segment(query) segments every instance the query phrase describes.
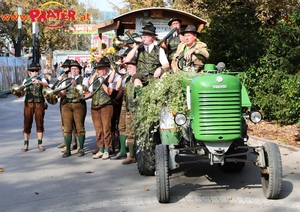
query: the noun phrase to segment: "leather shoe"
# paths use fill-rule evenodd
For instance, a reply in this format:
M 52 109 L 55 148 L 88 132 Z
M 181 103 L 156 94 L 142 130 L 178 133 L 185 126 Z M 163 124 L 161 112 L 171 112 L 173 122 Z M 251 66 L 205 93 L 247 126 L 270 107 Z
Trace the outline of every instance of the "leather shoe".
M 22 152 L 27 152 L 28 150 L 28 145 L 25 144 L 23 148 L 22 147 Z
M 111 160 L 115 160 L 124 159 L 127 157 L 127 154 L 123 154 L 119 152 L 117 155 L 111 157 Z
M 99 152 L 91 157 L 94 159 L 98 159 L 102 157 L 104 153 L 100 152 Z
M 106 160 L 110 158 L 109 152 L 104 152 L 102 158 L 104 160 Z
M 69 151 L 65 151 L 65 153 L 61 156 L 65 158 L 66 157 L 67 157 L 71 156 L 71 152 Z
M 127 157 L 126 159 L 122 161 L 122 164 L 125 165 L 129 164 L 134 163 L 136 162 L 135 158 Z
M 71 150 L 76 150 L 77 148 L 77 144 L 72 144 L 71 146 Z
M 38 146 L 39 151 L 42 151 L 40 152 L 45 151 L 45 149 L 40 143 Z
M 83 149 L 79 149 L 77 153 L 77 156 L 80 157 L 84 156 L 85 154 Z
M 92 154 L 97 154 L 99 152 L 99 148 L 97 147 L 96 149 L 92 150 Z
M 65 142 L 63 142 L 57 146 L 57 148 L 61 148 L 65 147 Z

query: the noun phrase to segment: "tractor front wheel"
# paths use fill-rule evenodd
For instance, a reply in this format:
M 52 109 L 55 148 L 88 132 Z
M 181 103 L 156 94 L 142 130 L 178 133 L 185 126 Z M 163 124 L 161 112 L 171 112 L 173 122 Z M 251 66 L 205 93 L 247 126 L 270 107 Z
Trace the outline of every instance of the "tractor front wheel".
M 268 142 L 263 145 L 264 149 L 264 153 L 266 165 L 266 167 L 261 168 L 261 179 L 262 187 L 264 194 L 267 199 L 278 199 L 281 191 L 282 181 L 282 163 L 280 151 L 278 145 L 274 143 Z
M 155 150 L 156 172 L 156 188 L 157 198 L 160 203 L 168 203 L 170 200 L 170 187 L 169 176 L 169 172 L 168 168 L 169 164 L 168 147 L 166 145 L 160 144 L 158 145 L 157 145 Z

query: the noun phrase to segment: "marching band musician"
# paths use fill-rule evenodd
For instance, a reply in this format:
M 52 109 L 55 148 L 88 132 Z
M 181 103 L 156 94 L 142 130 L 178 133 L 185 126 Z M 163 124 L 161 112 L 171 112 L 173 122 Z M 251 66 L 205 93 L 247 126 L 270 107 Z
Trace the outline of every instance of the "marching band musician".
M 73 60 L 66 59 L 62 65 L 61 66 L 63 69 L 63 73 L 56 79 L 58 80 L 57 83 L 58 83 L 67 78 L 72 76 L 70 68 L 70 64 Z M 75 125 L 74 123 L 73 132 L 73 142 L 71 146 L 71 150 L 77 149 L 77 141 L 75 129 Z M 59 109 L 60 107 L 61 121 L 61 125 L 62 133 L 64 136 L 63 117 L 61 112 L 62 108 L 63 98 L 60 99 L 60 104 Z M 65 152 L 66 148 L 65 146 L 65 142 L 63 141 L 62 143 L 58 145 L 58 148 L 65 148 L 61 151 L 64 152 Z
M 154 44 L 155 39 L 157 35 L 156 30 L 152 22 L 148 22 L 142 29 L 141 33 L 142 33 L 141 37 L 142 41 L 141 43 L 135 45 L 132 49 L 128 54 L 125 63 L 131 61 L 135 56 L 137 59 L 137 73 L 141 75 L 141 78 L 144 85 L 148 83 L 150 79 L 157 78 L 161 77 L 166 69 L 169 69 L 169 63 L 166 55 L 164 49 Z
M 172 31 L 176 26 L 177 30 L 171 35 L 171 37 L 167 39 L 166 40 L 162 45 L 163 48 L 166 49 L 168 59 L 170 66 L 172 61 L 172 60 L 177 49 L 179 43 L 181 42 L 179 36 L 182 20 L 178 18 L 171 18 L 168 23 Z
M 31 64 L 28 69 L 28 73 L 29 77 L 37 76 L 37 77 L 32 80 L 32 84 L 26 87 L 26 89 L 22 91 L 25 95 L 24 106 L 24 127 L 23 131 L 24 137 L 24 145 L 22 149 L 23 153 L 28 151 L 29 141 L 33 120 L 35 118 L 36 125 L 36 129 L 38 140 L 38 148 L 41 152 L 45 150 L 42 143 L 44 128 L 45 103 L 45 100 L 42 91 L 43 91 L 43 87 L 48 86 L 47 80 L 38 76 L 40 71 L 41 67 L 37 64 Z M 25 79 L 23 85 L 26 81 Z
M 120 60 L 116 62 L 117 67 L 112 69 L 108 81 L 112 85 L 113 91 L 111 96 L 113 104 L 113 113 L 111 129 L 112 133 L 111 132 L 112 138 L 112 152 L 116 154 L 115 149 L 120 149 L 120 138 L 118 125 L 120 120 L 120 116 L 123 98 L 123 89 L 121 89 L 117 88 L 117 86 L 118 82 L 123 80 L 122 79 L 126 76 L 126 68 L 124 62 L 125 59 L 128 53 L 131 49 L 132 48 L 127 48 L 124 53 L 120 56 Z M 115 156 L 114 155 L 111 159 L 115 158 Z M 126 153 L 126 148 L 125 150 L 125 155 Z
M 136 71 L 136 63 L 134 59 L 133 61 L 127 62 L 126 61 L 127 66 L 128 74 L 131 78 L 126 82 L 125 87 L 125 95 L 126 109 L 125 130 L 125 134 L 129 151 L 129 155 L 122 162 L 123 165 L 134 163 L 136 162 L 135 156 L 134 139 L 135 135 L 133 130 L 131 126 L 131 124 L 134 118 L 134 110 L 135 112 L 137 106 L 134 100 L 137 96 L 141 94 L 141 89 L 143 86 L 141 80 L 135 77 Z
M 126 66 L 128 65 L 124 63 L 124 67 L 119 72 L 124 75 L 122 75 L 118 80 L 116 85 L 116 89 L 118 92 L 117 96 L 115 97 L 113 101 L 118 103 L 120 107 L 118 121 L 117 133 L 118 136 L 119 152 L 115 155 L 110 158 L 113 160 L 125 159 L 127 157 L 126 144 L 126 138 L 127 140 L 126 133 L 126 103 L 123 97 L 124 93 L 125 87 L 126 82 L 130 79 L 130 75 L 126 74 L 127 70 Z M 130 52 L 131 48 L 127 48 L 125 52 L 121 55 L 122 60 L 122 64 L 126 59 L 127 55 Z
M 113 108 L 111 96 L 113 89 L 110 85 L 108 81 L 109 76 L 108 73 L 109 68 L 107 65 L 107 58 L 103 57 L 99 62 L 95 64 L 94 68 L 96 69 L 95 73 L 90 77 L 89 81 L 89 85 L 92 85 L 92 91 L 94 91 L 98 88 L 100 89 L 94 93 L 92 97 L 91 110 L 91 114 L 94 127 L 96 134 L 96 140 L 98 152 L 94 156 L 93 154 L 93 159 L 97 159 L 101 158 L 104 160 L 111 158 L 109 153 L 112 145 L 111 126 L 111 122 L 113 114 Z M 102 78 L 103 82 L 100 86 L 99 78 Z
M 71 156 L 70 148 L 72 140 L 72 132 L 75 128 L 77 139 L 79 144 L 79 148 L 77 154 L 78 158 L 85 155 L 84 151 L 85 133 L 85 119 L 87 111 L 86 105 L 86 101 L 82 98 L 78 98 L 76 94 L 78 85 L 85 86 L 88 86 L 83 84 L 83 78 L 81 75 L 82 66 L 76 61 L 71 61 L 70 65 L 70 69 L 72 77 L 71 86 L 64 90 L 60 91 L 59 96 L 64 98 L 61 99 L 62 103 L 62 110 L 61 110 L 63 121 L 64 135 L 64 139 L 66 147 L 66 150 L 62 156 L 63 158 Z

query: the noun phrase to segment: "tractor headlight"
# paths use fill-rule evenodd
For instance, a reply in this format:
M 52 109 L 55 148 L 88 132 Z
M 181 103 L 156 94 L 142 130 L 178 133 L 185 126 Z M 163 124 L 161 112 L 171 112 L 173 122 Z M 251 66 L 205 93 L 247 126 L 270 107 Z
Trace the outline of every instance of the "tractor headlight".
M 185 124 L 187 120 L 187 117 L 182 113 L 176 113 L 174 117 L 174 121 L 177 125 L 181 126 Z
M 256 111 L 252 111 L 254 112 L 251 112 L 249 117 L 252 122 L 256 124 L 257 123 L 258 123 L 262 120 L 262 116 L 260 112 Z

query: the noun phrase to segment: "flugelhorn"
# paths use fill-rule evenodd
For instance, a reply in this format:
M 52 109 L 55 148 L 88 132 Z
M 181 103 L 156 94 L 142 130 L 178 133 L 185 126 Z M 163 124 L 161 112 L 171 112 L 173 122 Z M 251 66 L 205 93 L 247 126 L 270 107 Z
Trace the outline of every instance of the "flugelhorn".
M 57 84 L 57 86 L 63 85 L 61 84 L 66 81 L 65 86 L 55 89 L 51 88 L 54 86 L 48 87 L 44 87 L 43 90 L 43 95 L 46 100 L 49 104 L 55 105 L 58 101 L 58 97 L 57 94 L 61 91 L 66 89 L 70 87 L 72 83 L 71 82 L 72 78 L 66 78 Z M 68 81 L 70 82 L 67 82 Z
M 25 89 L 23 88 L 30 86 L 33 82 L 35 80 L 43 74 L 39 74 L 41 75 L 35 75 L 27 79 L 23 84 L 24 85 L 17 85 L 16 83 L 12 83 L 10 87 L 12 94 L 16 96 L 18 98 L 22 97 L 24 94 L 23 90 Z

